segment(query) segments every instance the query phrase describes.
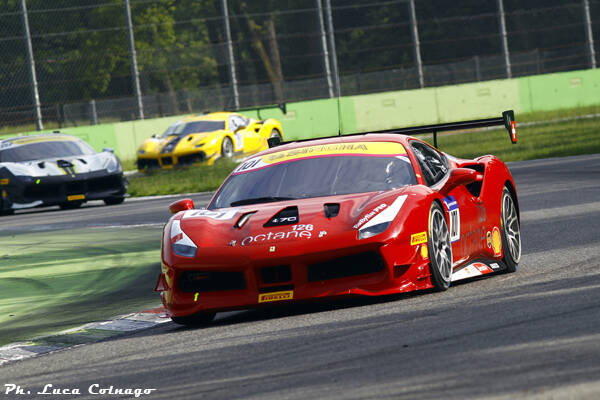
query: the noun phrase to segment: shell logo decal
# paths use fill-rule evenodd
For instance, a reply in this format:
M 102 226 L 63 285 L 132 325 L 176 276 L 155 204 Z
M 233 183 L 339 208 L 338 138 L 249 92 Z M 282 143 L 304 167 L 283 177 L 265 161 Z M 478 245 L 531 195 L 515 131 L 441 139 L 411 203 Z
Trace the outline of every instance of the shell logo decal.
M 502 251 L 501 235 L 498 227 L 494 227 L 492 233 L 492 247 L 494 251 L 494 255 L 496 256 L 500 256 Z

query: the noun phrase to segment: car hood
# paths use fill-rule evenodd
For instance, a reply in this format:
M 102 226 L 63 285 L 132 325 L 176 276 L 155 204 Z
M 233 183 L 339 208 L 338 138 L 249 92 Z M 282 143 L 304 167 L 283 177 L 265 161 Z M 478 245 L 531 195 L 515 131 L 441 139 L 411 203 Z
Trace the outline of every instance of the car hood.
M 198 247 L 197 255 L 208 261 L 212 254 L 223 254 L 223 248 L 228 248 L 227 254 L 242 253 L 249 257 L 264 256 L 265 252 L 278 252 L 283 251 L 290 256 L 304 253 L 309 245 L 311 251 L 327 251 L 338 248 L 341 241 L 359 246 L 377 241 L 377 237 L 372 240 L 360 240 L 357 244 L 358 230 L 382 216 L 392 221 L 401 213 L 402 204 L 408 195 L 409 190 L 404 188 L 389 191 L 343 195 L 258 204 L 215 210 L 189 210 L 178 213 L 171 220 L 176 224 L 171 224 L 170 241 L 174 242 L 182 238 L 182 233 Z M 215 259 L 213 263 L 220 262 Z
M 83 155 L 71 157 L 49 158 L 31 161 L 21 162 L 8 162 L 0 163 L 0 167 L 4 167 L 10 171 L 13 175 L 18 176 L 45 177 L 43 176 L 59 176 L 67 174 L 74 174 L 87 173 L 95 171 L 104 170 L 117 160 L 112 153 L 106 153 L 104 152 L 92 155 Z
M 224 130 L 217 130 L 217 131 L 197 133 L 193 133 L 186 135 L 179 136 L 177 135 L 171 135 L 166 137 L 150 138 L 143 142 L 139 150 L 139 154 L 158 153 L 172 153 L 181 143 L 191 142 L 192 145 L 197 145 L 206 140 L 209 139 L 215 135 L 220 135 L 224 133 Z

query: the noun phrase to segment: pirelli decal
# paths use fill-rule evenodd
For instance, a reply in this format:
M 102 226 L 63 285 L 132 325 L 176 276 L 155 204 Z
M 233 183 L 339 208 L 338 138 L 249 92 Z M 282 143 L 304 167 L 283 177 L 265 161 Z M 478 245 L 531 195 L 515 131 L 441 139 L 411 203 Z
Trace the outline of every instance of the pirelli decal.
M 293 298 L 293 291 L 279 291 L 281 292 L 276 292 L 260 294 L 258 297 L 258 303 L 272 302 L 277 301 L 292 300 Z
M 419 232 L 421 233 L 412 234 L 411 237 L 411 245 L 416 245 L 424 243 L 427 243 L 427 233 L 425 232 Z
M 71 195 L 67 197 L 67 200 L 70 201 L 84 200 L 85 199 L 85 195 L 81 194 L 77 194 L 79 195 Z

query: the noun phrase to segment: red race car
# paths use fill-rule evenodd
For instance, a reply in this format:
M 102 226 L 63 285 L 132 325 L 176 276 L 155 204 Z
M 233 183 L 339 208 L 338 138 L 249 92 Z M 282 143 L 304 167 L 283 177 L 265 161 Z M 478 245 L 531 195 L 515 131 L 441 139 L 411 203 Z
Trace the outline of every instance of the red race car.
M 512 140 L 516 142 L 514 114 L 509 110 L 499 118 L 451 123 L 372 133 L 340 136 L 281 144 L 271 141 L 273 147 L 248 159 L 235 169 L 216 193 L 206 209 L 195 209 L 191 198 L 172 203 L 170 210 L 175 214 L 164 227 L 162 242 L 162 270 L 156 286 L 168 314 L 176 323 L 191 325 L 210 322 L 218 311 L 256 307 L 272 303 L 348 295 L 384 295 L 432 288 L 445 291 L 453 281 L 499 272 L 515 272 L 521 253 L 519 210 L 515 183 L 505 164 L 495 156 L 487 155 L 472 160 L 456 159 L 405 133 L 433 132 L 437 144 L 437 132 L 504 124 Z

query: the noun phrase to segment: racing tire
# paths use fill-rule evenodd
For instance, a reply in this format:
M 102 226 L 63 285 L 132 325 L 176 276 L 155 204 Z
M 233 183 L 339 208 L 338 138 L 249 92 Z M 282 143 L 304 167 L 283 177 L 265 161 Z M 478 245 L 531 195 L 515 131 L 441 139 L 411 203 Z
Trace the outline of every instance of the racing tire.
M 113 198 L 109 198 L 103 199 L 103 202 L 108 206 L 113 205 L 117 205 L 123 203 L 125 199 L 123 198 L 125 197 L 111 197 Z
M 452 248 L 448 226 L 443 209 L 437 202 L 434 201 L 430 209 L 428 227 L 428 241 L 427 243 L 430 262 L 429 264 L 432 284 L 437 291 L 446 291 L 450 286 L 452 274 Z
M 191 326 L 189 327 L 196 326 L 201 326 L 206 325 L 213 321 L 217 313 L 211 312 L 206 313 L 201 313 L 193 314 L 189 316 L 181 317 L 171 317 L 172 321 L 180 325 Z
M 284 141 L 283 140 L 282 136 L 280 132 L 277 128 L 274 128 L 271 132 L 269 138 L 279 137 L 280 141 Z
M 82 206 L 83 202 L 81 201 L 72 201 L 74 202 L 62 203 L 59 205 L 60 209 L 64 210 L 68 210 L 80 208 Z
M 234 152 L 234 148 L 232 140 L 228 137 L 227 136 L 223 139 L 221 149 L 221 156 L 223 157 L 230 158 L 233 156 Z
M 14 209 L 10 208 L 6 209 L 4 209 L 4 202 L 6 201 L 1 198 L 3 197 L 0 197 L 0 216 L 14 215 Z
M 501 238 L 503 253 L 503 261 L 507 268 L 506 272 L 511 273 L 516 271 L 520 260 L 521 254 L 520 222 L 518 216 L 513 197 L 511 193 L 506 186 L 503 189 L 501 201 Z

